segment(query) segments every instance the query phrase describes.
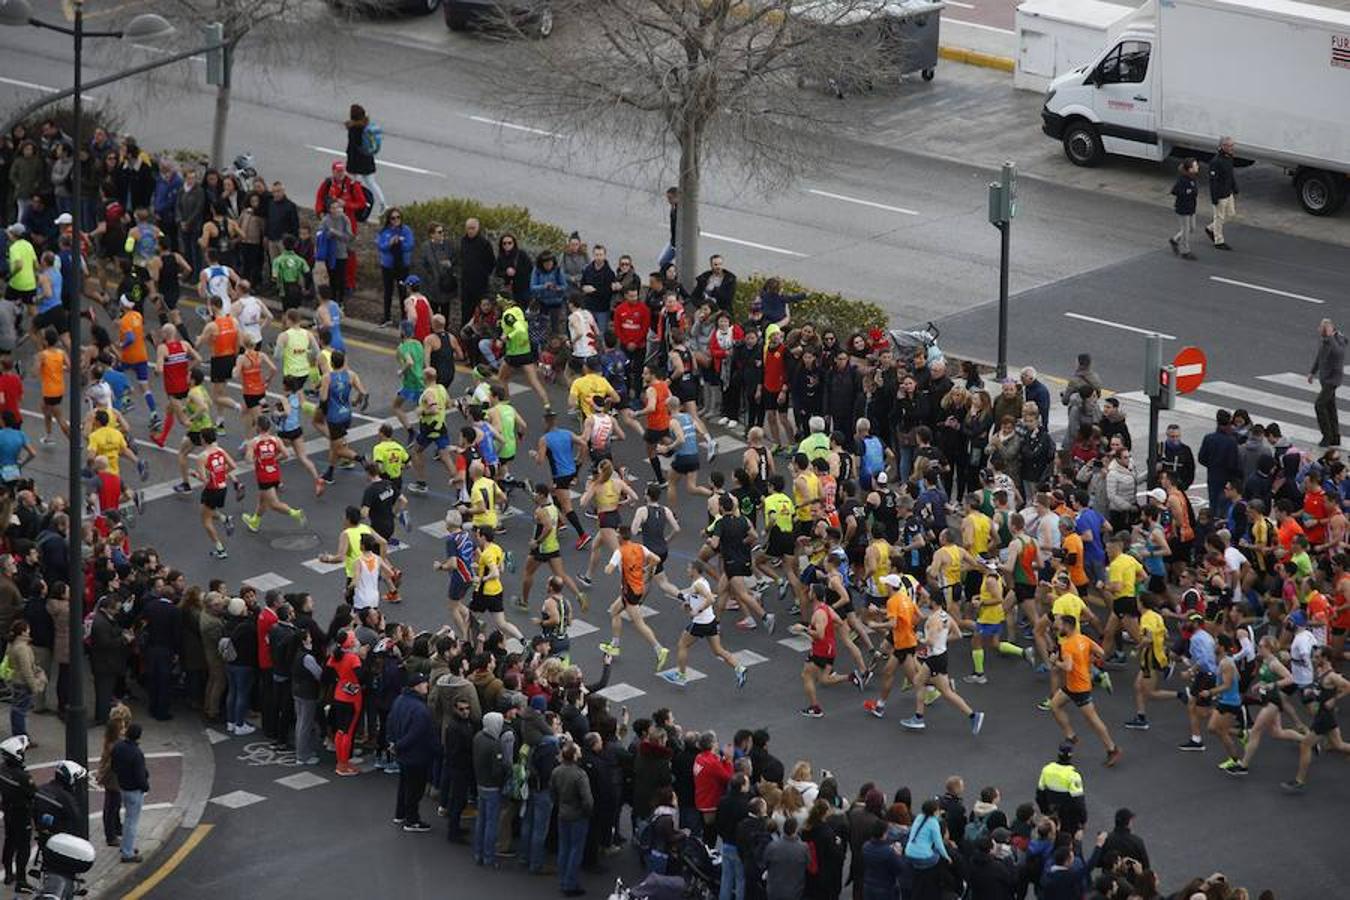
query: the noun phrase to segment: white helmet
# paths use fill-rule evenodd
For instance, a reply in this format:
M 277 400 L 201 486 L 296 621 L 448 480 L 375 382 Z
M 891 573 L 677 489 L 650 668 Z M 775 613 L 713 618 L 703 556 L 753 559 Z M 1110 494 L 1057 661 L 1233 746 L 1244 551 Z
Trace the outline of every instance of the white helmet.
M 67 787 L 73 788 L 78 782 L 88 778 L 88 772 L 86 768 L 70 760 L 62 760 L 55 769 L 55 779 Z
M 0 754 L 5 760 L 14 762 L 20 765 L 24 764 L 26 751 L 29 745 L 29 738 L 25 735 L 17 735 L 0 742 Z

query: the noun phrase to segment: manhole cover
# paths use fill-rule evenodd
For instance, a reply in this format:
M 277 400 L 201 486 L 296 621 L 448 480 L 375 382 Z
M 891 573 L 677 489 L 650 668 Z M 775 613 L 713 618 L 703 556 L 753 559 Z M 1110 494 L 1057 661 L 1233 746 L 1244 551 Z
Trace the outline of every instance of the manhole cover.
M 276 538 L 270 541 L 270 546 L 275 549 L 295 552 L 312 550 L 320 545 L 320 537 L 315 533 L 309 533 L 301 533 L 287 534 Z

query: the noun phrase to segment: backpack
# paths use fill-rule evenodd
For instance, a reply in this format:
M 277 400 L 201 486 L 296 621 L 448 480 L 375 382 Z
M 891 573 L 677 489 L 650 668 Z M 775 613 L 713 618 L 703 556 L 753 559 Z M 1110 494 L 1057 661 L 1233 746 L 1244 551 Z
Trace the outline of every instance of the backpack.
M 14 678 L 15 672 L 7 652 L 0 661 L 0 681 L 7 683 Z
M 364 127 L 361 138 L 361 143 L 363 151 L 372 156 L 378 155 L 382 147 L 383 134 L 381 126 L 371 122 Z
M 963 844 L 974 845 L 982 838 L 989 834 L 988 820 L 992 812 L 983 816 L 972 816 L 966 825 L 963 834 Z
M 218 653 L 226 663 L 231 663 L 236 661 L 238 657 L 238 652 L 230 636 L 224 636 L 219 639 L 217 646 Z

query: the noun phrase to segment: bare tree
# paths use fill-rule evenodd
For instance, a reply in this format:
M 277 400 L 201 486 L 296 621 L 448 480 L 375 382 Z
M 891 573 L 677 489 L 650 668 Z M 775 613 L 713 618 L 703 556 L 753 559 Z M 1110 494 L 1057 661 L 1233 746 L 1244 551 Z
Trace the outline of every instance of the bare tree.
M 829 81 L 832 85 L 875 84 L 899 74 L 900 57 L 890 31 L 886 0 L 553 0 L 554 16 L 562 26 L 552 41 L 542 42 L 511 91 L 513 103 L 551 121 L 556 129 L 574 139 L 635 149 L 642 164 L 667 161 L 675 149 L 680 193 L 677 248 L 682 270 L 688 272 L 698 258 L 700 178 L 710 160 L 738 165 L 755 185 L 766 189 L 789 182 L 818 160 L 819 136 L 831 126 L 820 94 L 801 90 L 808 81 Z

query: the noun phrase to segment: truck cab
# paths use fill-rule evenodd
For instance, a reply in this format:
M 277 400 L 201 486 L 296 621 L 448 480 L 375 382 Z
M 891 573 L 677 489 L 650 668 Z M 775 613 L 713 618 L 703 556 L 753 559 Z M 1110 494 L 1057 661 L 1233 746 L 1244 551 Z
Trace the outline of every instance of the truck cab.
M 1170 152 L 1158 134 L 1155 95 L 1154 49 L 1156 45 L 1156 34 L 1151 22 L 1131 22 L 1126 19 L 1127 26 L 1094 62 L 1065 73 L 1051 82 L 1042 111 L 1042 130 L 1049 136 L 1062 141 L 1066 156 L 1078 166 L 1096 166 L 1109 154 L 1158 161 Z

